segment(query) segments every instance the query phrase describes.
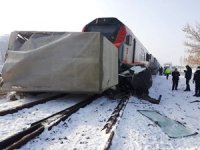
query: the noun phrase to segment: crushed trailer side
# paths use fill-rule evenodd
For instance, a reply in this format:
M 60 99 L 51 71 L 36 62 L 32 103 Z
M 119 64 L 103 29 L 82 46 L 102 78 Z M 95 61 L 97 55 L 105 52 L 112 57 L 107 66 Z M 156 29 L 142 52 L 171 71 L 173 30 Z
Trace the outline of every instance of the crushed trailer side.
M 7 58 L 2 71 L 2 75 L 4 82 L 2 89 L 5 91 L 30 92 L 59 92 L 82 93 L 100 93 L 113 86 L 118 84 L 118 52 L 116 47 L 109 41 L 99 33 L 65 32 L 13 32 L 10 39 Z

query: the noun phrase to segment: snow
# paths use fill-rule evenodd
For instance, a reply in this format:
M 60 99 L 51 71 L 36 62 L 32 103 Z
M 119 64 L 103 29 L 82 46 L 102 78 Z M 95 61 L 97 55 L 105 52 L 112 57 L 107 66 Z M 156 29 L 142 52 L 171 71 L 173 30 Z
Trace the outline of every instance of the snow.
M 1 94 L 0 95 L 0 107 L 1 105 L 2 104 L 8 102 L 7 95 Z M 0 110 L 2 110 L 1 107 Z M 9 106 L 4 106 L 7 107 Z M 1 93 L 1 92 L 0 91 L 0 93 Z
M 88 149 L 86 150 L 103 149 L 104 145 L 101 143 L 105 143 L 108 136 L 108 135 L 104 134 L 106 133 L 101 131 L 106 123 L 107 119 L 109 118 L 117 104 L 116 100 L 111 101 L 106 98 L 96 99 L 92 104 L 87 106 L 87 107 L 82 109 L 73 115 L 65 121 L 61 123 L 50 131 L 46 130 L 37 138 L 31 141 L 23 147 L 21 148 L 25 150 L 28 149 L 35 149 L 36 146 L 37 148 L 38 149 L 46 149 L 50 150 L 59 149 Z
M 153 85 L 149 92 L 152 97 L 157 97 L 162 93 L 162 98 L 160 104 L 158 105 L 147 103 L 149 102 L 142 101 L 134 97 L 130 98 L 129 103 L 126 108 L 124 114 L 115 134 L 111 148 L 111 150 L 134 149 L 171 149 L 177 149 L 181 150 L 186 149 L 200 149 L 200 134 L 194 136 L 181 138 L 182 139 L 171 139 L 154 123 L 144 116 L 140 114 L 137 110 L 156 110 L 170 118 L 178 121 L 182 123 L 187 127 L 191 129 L 195 132 L 199 132 L 200 126 L 200 103 L 189 103 L 200 98 L 193 97 L 194 91 L 194 86 L 195 85 L 191 84 L 192 91 L 188 92 L 184 92 L 185 86 L 185 80 L 182 76 L 180 79 L 179 86 L 177 91 L 171 91 L 172 82 L 171 78 L 167 79 L 163 76 L 155 76 L 153 80 Z
M 9 114 L 4 116 L 0 116 L 0 140 L 2 140 L 30 126 L 31 124 L 32 123 L 38 121 L 55 113 L 73 105 L 83 99 L 83 96 L 66 96 L 68 97 L 61 98 L 47 102 L 43 104 L 37 105 L 28 109 L 24 109 L 19 111 L 19 112 L 13 114 Z M 5 105 L 6 103 L 2 104 Z M 8 104 L 10 104 L 9 101 Z
M 137 74 L 145 70 L 147 68 L 139 66 L 134 66 L 130 68 L 130 70 L 127 70 L 119 74 L 121 76 L 128 76 L 126 75 L 130 73 L 130 71 L 131 69 L 134 73 L 135 74 Z
M 129 69 L 135 72 L 133 73 L 135 74 L 139 74 L 137 73 L 141 72 L 147 68 L 139 66 L 138 66 L 134 66 Z
M 11 101 L 10 99 L 10 95 L 13 93 L 11 92 L 9 93 L 1 99 L 0 104 L 0 109 L 1 111 L 13 108 L 13 107 L 17 107 L 22 105 L 28 103 L 35 101 L 36 101 L 41 98 L 43 98 L 46 96 L 44 95 L 49 96 L 46 94 L 42 94 L 36 97 L 34 96 L 29 96 L 22 98 L 18 100 Z M 16 97 L 19 98 L 18 94 Z
M 134 150 L 155 150 L 159 149 L 166 150 L 200 150 L 200 134 L 183 138 L 173 139 L 168 137 L 162 130 L 162 129 L 146 117 L 139 113 L 137 110 L 155 110 L 171 119 L 176 120 L 184 124 L 188 128 L 195 132 L 200 132 L 200 102 L 193 103 L 189 103 L 196 100 L 200 100 L 200 97 L 194 97 L 194 84 L 190 83 L 191 87 L 191 91 L 184 92 L 185 86 L 185 80 L 182 75 L 180 78 L 178 90 L 172 91 L 172 80 L 170 75 L 168 80 L 163 76 L 153 76 L 153 85 L 150 90 L 150 97 L 158 98 L 161 93 L 162 97 L 160 104 L 153 104 L 135 97 L 130 97 L 130 98 L 119 122 L 116 126 L 115 134 L 112 143 L 111 150 L 123 150 L 127 149 Z M 89 149 L 103 149 L 108 138 L 108 135 L 104 133 L 106 132 L 101 130 L 112 113 L 118 102 L 114 100 L 109 100 L 104 97 L 100 98 L 84 108 L 81 109 L 66 120 L 60 123 L 49 131 L 47 129 L 37 137 L 20 148 L 23 149 L 62 149 L 76 150 Z M 37 118 L 41 118 L 55 112 L 60 108 L 68 105 L 68 97 L 66 103 L 63 101 L 54 101 L 51 105 L 43 104 L 21 111 L 12 115 L 8 115 L 0 117 L 0 129 L 1 139 L 5 132 L 7 135 L 17 131 L 23 127 L 25 127 L 33 121 L 38 120 Z M 29 119 L 33 117 L 37 113 L 38 113 L 36 119 Z M 44 111 L 44 115 L 37 112 L 39 111 Z M 2 128 L 9 128 L 11 132 L 10 132 Z

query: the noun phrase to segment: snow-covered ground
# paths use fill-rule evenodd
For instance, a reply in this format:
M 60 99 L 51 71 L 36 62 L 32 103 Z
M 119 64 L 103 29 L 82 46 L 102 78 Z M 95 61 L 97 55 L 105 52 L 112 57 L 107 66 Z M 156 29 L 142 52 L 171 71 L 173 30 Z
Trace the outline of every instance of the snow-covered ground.
M 185 86 L 185 81 L 184 77 L 181 77 L 177 91 L 171 91 L 172 81 L 170 76 L 168 80 L 163 76 L 153 76 L 153 85 L 150 91 L 150 96 L 157 98 L 160 94 L 163 96 L 159 105 L 149 103 L 149 102 L 141 100 L 135 97 L 131 97 L 125 109 L 122 117 L 116 129 L 111 148 L 111 150 L 159 150 L 157 149 L 166 150 L 200 150 L 200 134 L 187 137 L 174 139 L 170 138 L 164 133 L 160 127 L 144 116 L 140 114 L 137 110 L 156 110 L 167 117 L 180 122 L 195 132 L 200 132 L 200 102 L 190 103 L 191 101 L 200 100 L 200 97 L 194 97 L 194 84 L 190 82 L 191 88 L 191 92 L 184 92 Z M 108 118 L 117 104 L 117 102 L 106 98 L 101 98 L 86 107 L 81 109 L 66 120 L 54 127 L 50 131 L 46 130 L 39 136 L 25 145 L 20 149 L 66 149 L 70 150 L 89 149 L 102 149 L 108 136 L 106 136 L 104 131 L 101 131 L 102 127 L 106 122 Z M 17 120 L 16 117 L 20 117 L 20 115 L 16 116 L 17 112 L 15 115 L 7 115 L 0 118 L 4 120 L 0 122 L 0 129 L 5 128 L 5 126 L 10 126 L 11 131 L 13 126 L 17 126 L 20 124 L 8 123 L 6 119 L 11 120 Z M 29 110 L 30 114 L 35 114 L 36 109 Z M 54 109 L 53 104 L 51 107 L 45 106 L 47 110 Z M 26 118 L 22 120 L 26 125 Z
M 109 100 L 106 98 L 100 98 L 102 99 L 98 99 L 91 104 L 81 109 L 65 121 L 61 123 L 50 131 L 46 130 L 37 138 L 33 140 L 27 144 L 23 147 L 22 148 L 23 150 L 32 149 L 32 150 L 37 149 L 46 149 L 50 150 L 61 149 L 77 150 L 79 149 L 86 150 L 90 150 L 103 149 L 105 145 L 105 143 L 108 137 L 109 136 L 104 133 L 106 132 L 101 131 L 106 123 L 107 119 L 109 118 L 117 104 L 117 100 Z
M 200 97 L 194 97 L 194 84 L 190 83 L 192 91 L 188 92 L 184 92 L 185 86 L 185 80 L 182 76 L 179 82 L 178 91 L 171 91 L 172 82 L 171 77 L 167 80 L 164 76 L 154 76 L 154 82 L 152 87 L 150 90 L 150 95 L 153 97 L 157 97 L 162 93 L 162 98 L 159 105 L 151 104 L 147 102 L 138 100 L 137 98 L 133 97 L 129 100 L 129 103 L 126 108 L 124 114 L 115 134 L 111 148 L 111 150 L 125 150 L 123 149 L 136 150 L 156 150 L 160 149 L 165 150 L 199 150 L 200 148 L 200 133 L 194 136 L 186 137 L 178 139 L 172 139 L 167 136 L 161 129 L 161 128 L 144 116 L 140 114 L 137 110 L 156 110 L 170 118 L 179 121 L 189 128 L 196 132 L 200 132 L 200 103 L 189 103 L 195 100 L 200 100 Z
M 50 101 L 43 104 L 40 104 L 30 108 L 23 109 L 17 112 L 17 113 L 5 115 L 6 116 L 0 116 L 0 140 L 2 140 L 24 129 L 28 127 L 33 123 L 51 115 L 57 112 L 65 109 L 79 102 L 84 99 L 83 95 L 79 96 L 71 95 L 65 97 Z M 1 105 L 5 106 L 5 104 L 12 105 L 14 106 L 13 102 L 6 102 L 8 103 L 4 103 Z M 20 103 L 22 102 L 21 100 Z

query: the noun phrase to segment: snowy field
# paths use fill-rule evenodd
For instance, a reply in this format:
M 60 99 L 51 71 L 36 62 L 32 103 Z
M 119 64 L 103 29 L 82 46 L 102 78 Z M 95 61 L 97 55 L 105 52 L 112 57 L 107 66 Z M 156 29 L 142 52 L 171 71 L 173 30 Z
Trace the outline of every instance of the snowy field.
M 194 136 L 186 137 L 178 139 L 172 139 L 167 136 L 161 129 L 161 128 L 151 121 L 144 116 L 140 114 L 137 110 L 156 110 L 170 118 L 178 121 L 182 123 L 187 127 L 196 132 L 200 132 L 200 103 L 189 103 L 195 100 L 200 100 L 200 97 L 194 97 L 194 84 L 190 82 L 191 88 L 191 92 L 184 92 L 185 86 L 185 81 L 184 76 L 180 78 L 178 89 L 177 91 L 171 91 L 172 84 L 171 75 L 168 80 L 163 76 L 154 76 L 153 81 L 154 82 L 152 87 L 150 90 L 150 95 L 153 97 L 158 97 L 159 94 L 162 94 L 162 98 L 159 105 L 150 104 L 147 102 L 138 100 L 137 98 L 133 97 L 129 100 L 129 103 L 126 108 L 123 116 L 118 127 L 118 129 L 114 137 L 112 146 L 110 150 L 126 150 L 124 149 L 133 150 L 169 150 L 200 150 L 200 133 Z
M 184 124 L 188 128 L 195 132 L 200 132 L 200 102 L 189 103 L 196 100 L 200 100 L 200 97 L 194 97 L 194 85 L 191 81 L 191 92 L 184 92 L 185 86 L 185 81 L 184 76 L 180 78 L 178 89 L 177 91 L 172 91 L 171 88 L 172 84 L 171 75 L 168 80 L 163 76 L 153 76 L 153 85 L 150 91 L 150 96 L 157 98 L 161 93 L 162 97 L 160 104 L 158 105 L 147 102 L 134 97 L 130 98 L 122 117 L 116 129 L 111 148 L 111 150 L 200 150 L 200 134 L 192 136 L 174 139 L 167 136 L 158 125 L 139 113 L 137 110 L 156 110 L 171 119 L 176 120 Z M 117 103 L 118 102 L 105 98 L 101 98 L 86 107 L 81 109 L 76 113 L 66 120 L 54 127 L 50 131 L 46 130 L 36 138 L 20 148 L 24 150 L 31 149 L 54 149 L 81 150 L 86 149 L 92 150 L 97 149 L 102 150 L 108 137 L 101 129 L 102 129 Z M 30 109 L 24 110 L 13 115 L 8 115 L 0 117 L 0 128 L 3 134 L 3 128 L 8 127 L 13 130 L 21 125 L 18 123 L 16 117 L 20 119 L 23 123 L 22 124 L 30 124 L 30 119 L 24 119 L 23 112 L 28 111 L 30 115 L 38 113 L 38 109 L 50 110 L 55 111 L 53 104 L 44 106 L 44 104 Z M 11 123 L 12 117 L 15 123 Z M 62 101 L 61 105 L 64 105 Z M 8 134 L 7 131 L 4 133 Z

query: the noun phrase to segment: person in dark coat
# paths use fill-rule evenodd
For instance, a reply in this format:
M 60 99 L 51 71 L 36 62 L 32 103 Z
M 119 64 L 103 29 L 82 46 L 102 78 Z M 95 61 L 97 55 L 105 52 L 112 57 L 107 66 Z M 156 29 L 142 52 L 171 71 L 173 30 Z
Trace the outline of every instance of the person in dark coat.
M 192 70 L 190 66 L 188 65 L 186 65 L 186 69 L 188 70 L 184 70 L 185 74 L 186 82 L 186 89 L 183 91 L 190 91 L 190 87 L 189 82 L 192 76 Z
M 179 78 L 180 74 L 178 70 L 177 69 L 176 67 L 175 69 L 172 73 L 172 79 L 173 83 L 172 86 L 172 90 L 175 90 L 173 89 L 177 90 Z
M 163 67 L 160 67 L 159 70 L 159 75 L 162 76 L 163 72 Z
M 192 96 L 195 96 L 200 97 L 200 66 L 198 66 L 195 73 L 194 72 L 193 83 L 195 82 L 195 94 Z

